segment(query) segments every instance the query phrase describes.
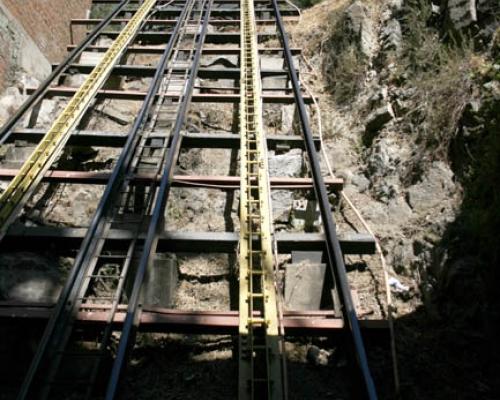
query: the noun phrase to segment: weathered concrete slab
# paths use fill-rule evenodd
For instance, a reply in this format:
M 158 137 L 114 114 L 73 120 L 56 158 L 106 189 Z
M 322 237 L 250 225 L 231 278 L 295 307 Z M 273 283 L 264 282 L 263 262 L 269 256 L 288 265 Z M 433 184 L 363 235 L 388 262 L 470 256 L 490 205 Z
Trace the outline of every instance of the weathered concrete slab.
M 301 263 L 306 261 L 312 263 L 317 264 L 321 264 L 322 262 L 323 252 L 321 251 L 315 252 L 317 251 L 292 251 L 291 253 L 292 263 L 296 264 Z
M 313 264 L 306 262 L 295 264 L 291 264 L 286 267 L 285 276 L 285 308 L 289 310 L 297 310 L 301 311 L 310 310 L 318 310 L 320 306 L 322 292 L 326 267 L 326 264 Z
M 153 265 L 147 271 L 141 295 L 142 303 L 149 306 L 169 307 L 173 307 L 173 301 L 178 279 L 177 261 L 175 256 L 167 254 L 158 254 L 153 262 Z

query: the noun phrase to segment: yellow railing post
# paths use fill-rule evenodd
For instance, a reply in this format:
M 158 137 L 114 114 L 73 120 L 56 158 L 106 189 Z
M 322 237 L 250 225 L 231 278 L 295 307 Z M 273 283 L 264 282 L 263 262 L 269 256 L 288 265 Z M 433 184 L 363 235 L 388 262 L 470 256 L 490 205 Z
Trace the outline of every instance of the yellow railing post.
M 274 263 L 272 243 L 272 227 L 266 140 L 262 123 L 261 80 L 259 64 L 253 0 L 241 0 L 241 21 L 240 66 L 241 70 L 240 87 L 241 92 L 240 105 L 240 133 L 241 137 L 240 172 L 241 177 L 240 198 L 240 231 L 239 278 L 240 283 L 239 316 L 239 399 L 283 399 L 283 372 L 281 367 L 280 340 L 278 325 L 277 297 L 274 282 Z

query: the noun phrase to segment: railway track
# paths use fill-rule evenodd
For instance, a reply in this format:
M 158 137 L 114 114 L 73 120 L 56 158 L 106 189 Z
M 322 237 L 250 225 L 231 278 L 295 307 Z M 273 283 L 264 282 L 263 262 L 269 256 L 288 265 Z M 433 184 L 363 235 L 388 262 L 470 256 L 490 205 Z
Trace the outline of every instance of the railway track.
M 223 333 L 238 334 L 238 398 L 243 399 L 286 399 L 288 395 L 284 334 L 330 335 L 342 331 L 351 357 L 360 398 L 377 399 L 360 330 L 372 326 L 358 321 L 346 274 L 342 252 L 369 253 L 373 239 L 339 240 L 331 211 L 328 189 L 340 189 L 342 182 L 322 178 L 317 151 L 318 143 L 312 133 L 294 56 L 299 51 L 290 47 L 284 25 L 285 17 L 293 20 L 296 10 L 283 1 L 217 0 L 130 1 L 93 0 L 97 3 L 117 4 L 104 20 L 78 20 L 75 24 L 95 27 L 80 45 L 72 46 L 70 55 L 32 95 L 0 132 L 1 143 L 10 143 L 21 137 L 39 145 L 19 170 L 0 170 L 0 179 L 13 178 L 0 198 L 0 247 L 16 248 L 22 237 L 39 237 L 64 252 L 63 246 L 77 247 L 76 256 L 56 306 L 0 303 L 0 320 L 49 320 L 20 390 L 18 399 L 58 399 L 78 393 L 85 399 L 102 398 L 109 400 L 119 397 L 129 357 L 138 331 Z M 210 251 L 216 249 L 239 254 L 239 310 L 225 313 L 194 313 L 144 307 L 141 291 L 156 254 L 162 251 Z M 191 233 L 176 238 L 165 233 L 166 208 L 173 185 L 240 190 L 240 237 L 220 237 Z M 80 182 L 105 185 L 104 191 L 88 227 L 79 235 L 21 226 L 16 218 L 43 181 Z M 301 248 L 323 251 L 333 310 L 302 313 L 283 311 L 282 290 L 277 282 L 278 254 Z M 83 116 L 102 98 L 118 96 L 103 88 L 111 77 L 132 75 L 150 77 L 149 89 L 134 97 L 125 93 L 119 98 L 142 103 L 129 132 L 82 132 L 79 126 Z M 286 242 L 273 228 L 271 191 L 277 188 L 313 191 L 320 209 L 323 234 L 302 234 Z M 232 97 L 216 94 L 218 102 L 238 103 L 239 136 L 187 131 L 189 108 L 195 101 L 210 102 L 211 93 L 203 94 L 198 82 L 201 75 L 213 79 L 234 79 L 237 84 L 229 90 Z M 240 152 L 239 177 L 202 177 L 174 176 L 181 147 L 238 148 Z M 76 142 L 122 148 L 111 172 L 104 176 L 57 170 L 54 165 L 64 148 Z M 311 178 L 282 180 L 269 176 L 268 149 L 285 145 L 306 150 Z M 282 137 L 268 136 L 263 121 L 263 106 L 273 90 L 280 93 L 272 101 L 282 104 L 291 103 L 296 106 L 301 135 Z M 65 108 L 46 133 L 35 126 L 42 101 L 55 94 L 71 96 Z M 239 68 L 202 70 L 201 58 L 209 54 L 239 54 Z M 90 74 L 81 87 L 65 93 L 55 84 L 71 69 Z M 159 55 L 158 63 L 153 67 L 122 65 L 128 53 L 138 53 Z M 266 51 L 283 56 L 283 69 L 277 72 L 261 69 L 260 56 Z M 76 62 L 86 50 L 103 56 L 94 67 Z M 285 88 L 267 88 L 261 81 L 266 76 L 284 76 Z M 264 47 L 260 26 L 276 27 L 264 35 L 279 40 L 281 47 Z M 77 378 L 67 375 L 68 366 L 81 366 L 87 373 Z M 210 30 L 219 25 L 239 28 L 238 32 L 215 34 Z M 98 41 L 104 35 L 114 40 L 108 47 Z M 107 31 L 112 24 L 120 24 L 121 31 Z M 25 249 L 36 243 L 19 246 Z M 106 291 L 98 290 L 104 284 Z

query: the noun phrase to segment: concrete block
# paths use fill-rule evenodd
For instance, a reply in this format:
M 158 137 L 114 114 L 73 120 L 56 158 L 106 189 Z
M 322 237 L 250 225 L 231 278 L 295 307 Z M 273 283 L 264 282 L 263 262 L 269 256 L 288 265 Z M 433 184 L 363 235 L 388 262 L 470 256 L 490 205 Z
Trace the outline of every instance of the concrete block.
M 300 199 L 298 200 L 294 200 L 292 207 L 292 224 L 295 228 L 299 229 L 303 229 L 307 232 L 315 231 L 318 230 L 321 224 L 321 218 L 318 203 L 314 200 L 306 200 Z
M 287 87 L 287 82 L 288 82 L 286 77 L 264 77 L 262 80 L 262 87 L 265 89 L 283 89 L 283 93 Z M 291 117 L 293 121 L 293 111 L 292 109 L 292 113 Z M 289 122 L 289 125 L 291 125 L 291 122 Z
M 263 55 L 260 58 L 260 66 L 262 70 L 266 70 L 279 71 L 283 69 L 283 58 L 275 56 Z
M 153 263 L 147 271 L 145 278 L 141 295 L 142 303 L 144 305 L 164 307 L 172 307 L 173 301 L 178 279 L 177 261 L 174 255 L 158 254 Z
M 307 262 L 303 262 L 298 264 L 291 264 L 286 267 L 285 276 L 285 308 L 289 310 L 298 310 L 302 311 L 313 310 L 318 310 L 320 306 L 326 267 L 326 264 L 311 264 Z

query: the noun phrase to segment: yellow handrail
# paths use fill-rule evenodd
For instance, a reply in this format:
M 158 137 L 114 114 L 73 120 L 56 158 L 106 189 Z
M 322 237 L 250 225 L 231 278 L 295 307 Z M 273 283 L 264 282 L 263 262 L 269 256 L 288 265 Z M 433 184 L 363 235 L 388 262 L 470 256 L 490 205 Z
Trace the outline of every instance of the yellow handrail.
M 271 207 L 269 200 L 269 180 L 267 164 L 267 149 L 262 119 L 261 84 L 253 0 L 241 0 L 240 22 L 241 26 L 241 43 L 240 66 L 241 70 L 240 127 L 241 142 L 240 169 L 241 184 L 240 191 L 240 233 L 239 274 L 240 287 L 239 300 L 239 399 L 283 399 L 283 372 L 281 367 L 280 340 L 278 325 L 277 297 L 274 282 L 274 263 L 271 232 L 272 232 Z

